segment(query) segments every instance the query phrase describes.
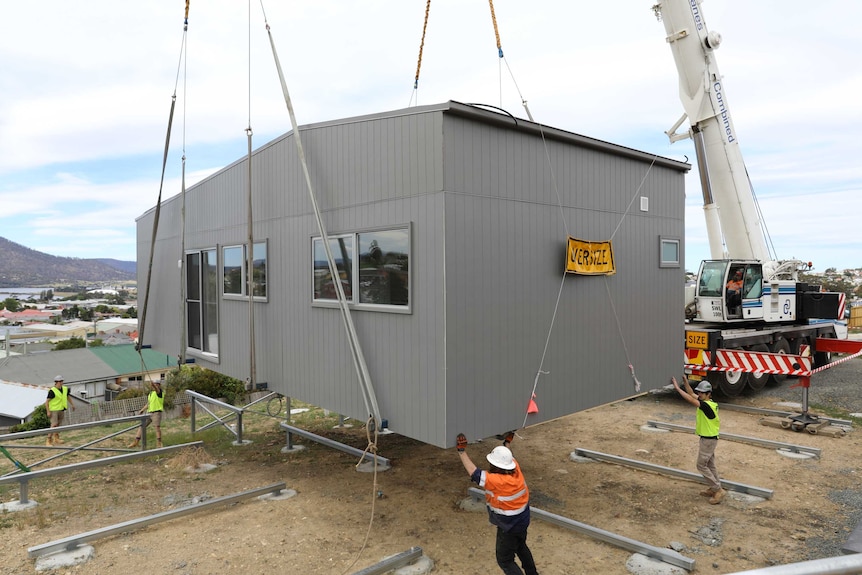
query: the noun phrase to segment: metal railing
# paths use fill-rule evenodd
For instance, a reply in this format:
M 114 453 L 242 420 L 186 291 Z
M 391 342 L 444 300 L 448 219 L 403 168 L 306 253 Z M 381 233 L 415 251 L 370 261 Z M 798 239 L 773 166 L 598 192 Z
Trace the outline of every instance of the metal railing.
M 63 452 L 30 464 L 26 467 L 33 468 L 78 451 L 89 451 L 91 446 L 139 427 L 144 438 L 145 426 L 149 415 L 135 415 L 106 420 L 48 428 L 44 428 L 36 430 L 0 435 L 0 445 L 7 449 L 50 450 L 59 450 Z M 138 420 L 138 424 L 106 435 L 78 446 L 60 447 L 36 445 L 7 445 L 3 442 L 11 441 L 84 429 L 99 426 L 104 426 L 129 422 Z M 98 451 L 121 451 L 116 448 L 102 448 Z M 2 477 L 17 474 L 21 469 L 16 469 Z M 146 445 L 145 439 L 143 445 Z
M 28 489 L 29 481 L 53 475 L 63 474 L 68 472 L 137 459 L 143 457 L 148 457 L 174 451 L 188 447 L 198 447 L 203 445 L 201 441 L 182 444 L 145 451 L 136 452 L 115 456 L 105 457 L 83 462 L 12 475 L 0 477 L 0 485 L 19 482 L 19 505 L 26 505 L 30 502 L 28 498 Z
M 244 407 L 237 407 L 194 391 L 186 390 L 186 392 L 192 399 L 192 404 L 190 416 L 191 424 L 191 433 L 193 434 L 217 425 L 221 425 L 236 437 L 236 444 L 241 445 L 248 443 L 243 441 L 243 419 Z M 198 406 L 214 418 L 214 420 L 198 429 L 196 426 L 197 412 Z M 223 417 L 220 416 L 206 406 L 206 404 L 217 406 L 219 408 L 228 410 L 230 413 Z M 227 423 L 235 417 L 237 421 L 235 430 Z

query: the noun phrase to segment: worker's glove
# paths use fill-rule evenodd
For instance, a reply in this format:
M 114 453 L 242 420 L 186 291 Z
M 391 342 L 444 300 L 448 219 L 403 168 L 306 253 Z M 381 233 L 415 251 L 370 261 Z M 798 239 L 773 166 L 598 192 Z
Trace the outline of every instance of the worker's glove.
M 456 447 L 458 452 L 464 452 L 466 448 L 468 442 L 466 437 L 463 433 L 459 433 L 456 439 Z
M 503 444 L 504 446 L 508 446 L 513 440 L 515 436 L 515 432 L 514 431 L 510 431 L 505 434 L 504 435 L 503 440 Z

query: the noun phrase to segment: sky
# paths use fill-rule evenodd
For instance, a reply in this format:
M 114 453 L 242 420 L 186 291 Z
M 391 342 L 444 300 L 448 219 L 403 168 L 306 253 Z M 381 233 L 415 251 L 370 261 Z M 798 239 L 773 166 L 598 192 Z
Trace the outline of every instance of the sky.
M 183 155 L 187 187 L 247 154 L 247 127 L 251 127 L 255 149 L 291 129 L 265 26 L 266 14 L 299 125 L 452 100 L 497 106 L 525 118 L 524 99 L 536 121 L 553 127 L 695 164 L 690 140 L 670 144 L 665 133 L 684 112 L 678 98 L 676 70 L 663 27 L 650 8 L 655 0 L 588 2 L 577 0 L 496 0 L 493 4 L 504 59 L 499 59 L 489 4 L 484 0 L 436 0 L 431 3 L 417 90 L 414 85 L 427 2 L 419 0 L 190 1 L 188 31 L 183 36 L 184 0 L 138 2 L 43 0 L 36 9 L 28 2 L 5 3 L 0 32 L 0 236 L 47 254 L 67 257 L 136 260 L 136 219 L 157 203 L 172 95 L 177 97 L 162 194 L 164 200 L 180 193 Z M 841 1 L 706 0 L 701 8 L 708 27 L 724 37 L 716 56 L 743 156 L 777 257 L 812 261 L 814 271 L 862 267 L 862 48 L 859 41 L 862 3 Z M 686 270 L 696 271 L 700 260 L 709 257 L 697 169 L 686 177 Z

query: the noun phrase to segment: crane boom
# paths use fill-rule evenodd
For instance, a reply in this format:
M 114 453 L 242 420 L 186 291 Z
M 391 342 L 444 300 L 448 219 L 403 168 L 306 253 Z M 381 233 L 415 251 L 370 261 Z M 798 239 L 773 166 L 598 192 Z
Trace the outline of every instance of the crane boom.
M 791 354 L 799 356 L 812 351 L 817 364 L 828 364 L 827 352 L 816 350 L 822 340 L 847 338 L 846 325 L 839 321 L 844 312 L 845 294 L 822 292 L 821 287 L 800 280 L 799 272 L 809 269 L 812 264 L 794 260 L 774 260 L 770 255 L 763 226 L 739 146 L 729 107 L 726 91 L 715 58 L 715 51 L 721 44 L 721 35 L 707 28 L 701 6 L 702 0 L 656 0 L 652 10 L 663 23 L 679 76 L 679 95 L 685 113 L 666 133 L 672 142 L 687 138 L 694 142 L 703 196 L 711 259 L 702 262 L 694 285 L 686 287 L 686 369 L 692 380 L 708 379 L 725 395 L 734 397 L 749 387 L 757 392 L 770 380 L 779 384 L 789 372 L 765 372 L 761 366 L 781 355 Z M 677 132 L 686 122 L 689 127 L 682 133 Z
M 727 97 L 714 53 L 721 43 L 721 34 L 707 29 L 699 0 L 661 0 L 652 7 L 664 25 L 679 77 L 679 94 L 685 113 L 679 122 L 667 132 L 672 142 L 690 136 L 694 141 L 703 194 L 711 254 L 714 259 L 728 258 L 767 261 L 770 255 L 732 120 Z M 687 117 L 690 127 L 687 133 L 675 133 Z

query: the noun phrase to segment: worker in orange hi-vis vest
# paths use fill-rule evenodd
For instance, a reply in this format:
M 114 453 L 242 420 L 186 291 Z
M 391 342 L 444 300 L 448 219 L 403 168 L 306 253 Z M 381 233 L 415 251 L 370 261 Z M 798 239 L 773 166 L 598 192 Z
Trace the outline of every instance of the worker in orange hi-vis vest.
M 460 459 L 471 480 L 484 489 L 490 522 L 497 527 L 496 544 L 496 557 L 498 565 L 506 575 L 538 575 L 531 551 L 527 545 L 527 532 L 530 522 L 529 491 L 519 465 L 513 456 L 508 446 L 514 438 L 514 432 L 510 432 L 505 435 L 503 445 L 494 448 L 486 457 L 491 466 L 488 471 L 478 469 L 466 452 L 467 439 L 464 434 L 458 434 L 456 444 Z M 520 559 L 522 570 L 515 561 L 516 556 Z

